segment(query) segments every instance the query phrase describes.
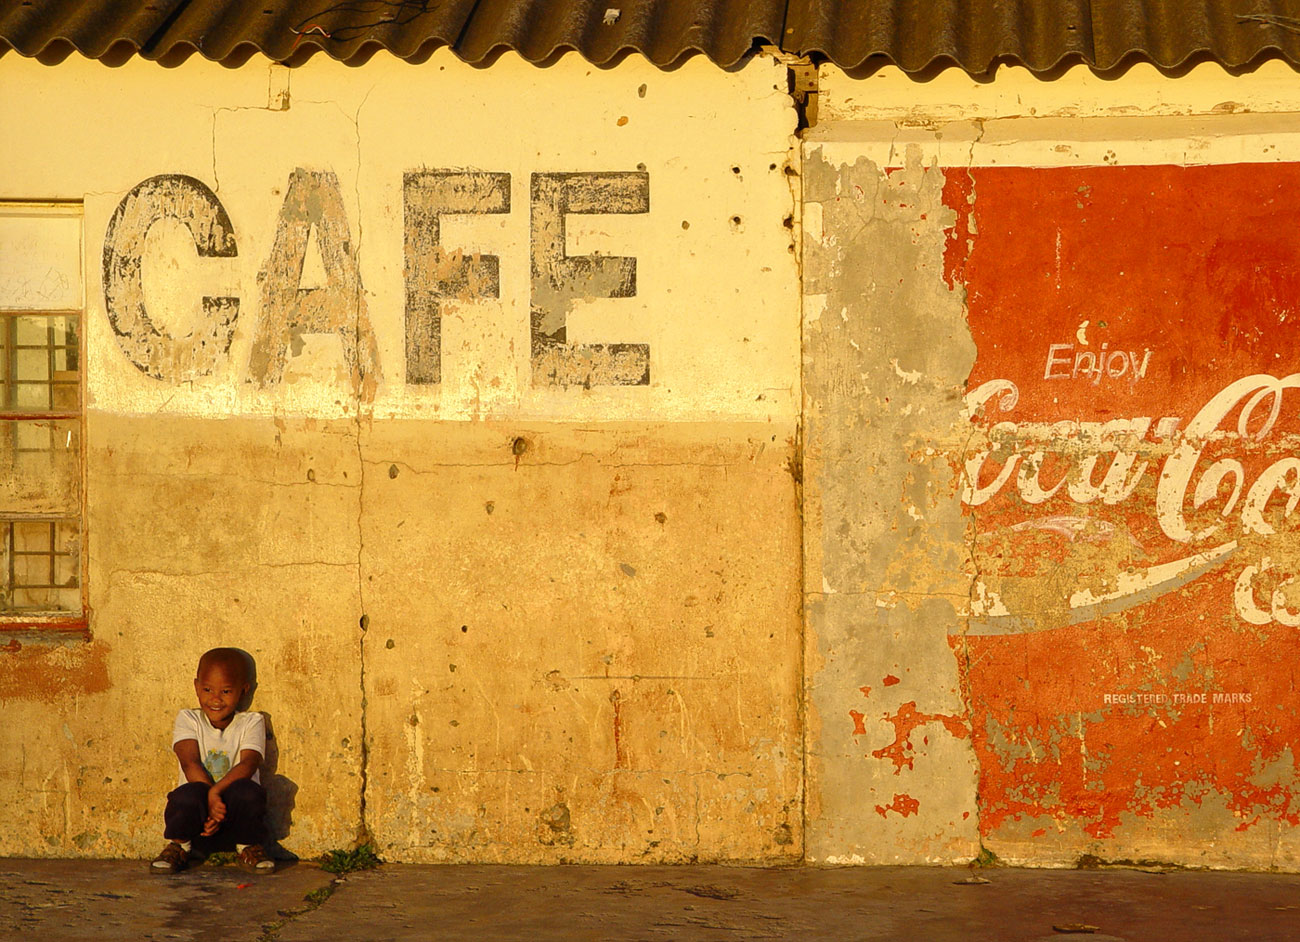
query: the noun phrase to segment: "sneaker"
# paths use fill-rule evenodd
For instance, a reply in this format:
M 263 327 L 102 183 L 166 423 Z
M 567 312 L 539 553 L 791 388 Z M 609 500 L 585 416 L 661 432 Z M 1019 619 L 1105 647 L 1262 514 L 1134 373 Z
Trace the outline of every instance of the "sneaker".
M 275 862 L 267 856 L 263 846 L 259 844 L 249 844 L 236 854 L 236 864 L 243 870 L 256 873 L 272 873 L 275 868 Z
M 172 874 L 185 869 L 188 863 L 189 855 L 181 845 L 170 840 L 150 865 L 150 872 L 157 874 Z

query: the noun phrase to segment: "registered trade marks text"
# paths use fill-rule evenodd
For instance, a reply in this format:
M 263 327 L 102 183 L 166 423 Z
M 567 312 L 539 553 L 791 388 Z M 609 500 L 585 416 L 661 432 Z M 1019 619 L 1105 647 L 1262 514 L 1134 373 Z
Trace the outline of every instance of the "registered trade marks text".
M 1253 702 L 1252 692 L 1202 692 L 1151 693 L 1143 692 L 1107 693 L 1103 695 L 1103 703 L 1107 705 L 1144 705 L 1247 704 Z

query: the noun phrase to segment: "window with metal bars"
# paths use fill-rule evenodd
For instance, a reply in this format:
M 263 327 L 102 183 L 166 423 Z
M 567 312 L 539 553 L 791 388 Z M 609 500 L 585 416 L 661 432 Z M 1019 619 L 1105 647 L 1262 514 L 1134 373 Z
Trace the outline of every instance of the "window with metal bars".
M 0 204 L 0 628 L 85 625 L 82 492 L 82 342 L 81 209 L 79 204 Z

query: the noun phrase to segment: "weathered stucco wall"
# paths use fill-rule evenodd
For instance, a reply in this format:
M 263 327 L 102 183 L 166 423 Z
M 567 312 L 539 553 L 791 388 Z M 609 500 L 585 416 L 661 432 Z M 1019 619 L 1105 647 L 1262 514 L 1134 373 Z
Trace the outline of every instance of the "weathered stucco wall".
M 929 863 L 988 858 L 1057 866 L 1092 859 L 1296 868 L 1297 750 L 1290 668 L 1296 623 L 1290 526 L 1297 500 L 1295 330 L 1300 96 L 1291 70 L 1273 63 L 1236 78 L 1202 65 L 1173 80 L 1141 65 L 1107 81 L 1075 68 L 1047 83 L 1010 68 L 984 83 L 948 71 L 922 84 L 887 68 L 866 79 L 821 69 L 816 124 L 797 139 L 786 70 L 761 57 L 731 73 L 694 58 L 664 73 L 636 58 L 599 70 L 570 55 L 541 70 L 509 56 L 476 70 L 441 52 L 416 67 L 381 56 L 353 69 L 317 58 L 302 67 L 59 63 L 0 57 L 0 249 L 13 200 L 66 200 L 82 234 L 61 283 L 84 308 L 84 434 L 63 444 L 82 462 L 88 627 L 85 638 L 7 630 L 0 646 L 0 785 L 22 798 L 0 808 L 0 854 L 126 855 L 152 852 L 172 767 L 167 734 L 201 650 L 221 642 L 252 651 L 279 752 L 271 778 L 277 836 L 302 855 L 369 837 L 394 860 Z M 50 288 L 21 250 L 0 250 L 0 308 Z M 27 478 L 0 487 L 0 518 L 40 489 Z M 65 505 L 75 484 L 64 474 L 51 501 Z
M 72 58 L 53 68 L 11 56 L 0 59 L 0 118 L 10 131 L 0 159 L 0 199 L 84 202 L 85 473 L 89 639 L 56 642 L 25 632 L 0 651 L 0 783 L 19 798 L 0 809 L 0 854 L 151 854 L 160 836 L 162 798 L 175 774 L 168 736 L 174 710 L 189 704 L 196 655 L 216 643 L 245 647 L 259 663 L 254 707 L 270 715 L 279 751 L 274 787 L 280 836 L 300 855 L 349 844 L 364 830 L 393 859 L 538 861 L 792 860 L 802 853 L 800 532 L 794 468 L 798 407 L 798 298 L 789 167 L 794 119 L 782 69 L 765 60 L 728 74 L 698 60 L 665 74 L 638 59 L 601 71 L 572 56 L 542 70 L 507 56 L 479 71 L 442 52 L 417 67 L 378 57 L 358 70 L 318 58 L 293 72 L 257 60 L 235 70 L 197 60 L 168 71 L 138 60 L 116 69 Z
M 1292 218 L 1300 185 L 1294 72 L 1275 63 L 1235 80 L 1209 65 L 1174 81 L 1140 65 L 1112 84 L 1077 70 L 1046 84 L 1012 68 L 987 85 L 948 72 L 932 85 L 913 86 L 888 70 L 866 81 L 824 70 L 819 124 L 806 135 L 804 185 L 805 586 L 808 610 L 808 855 L 813 861 L 928 862 L 992 853 L 1014 862 L 1060 865 L 1090 860 L 1157 860 L 1201 866 L 1296 867 L 1299 729 L 1293 715 L 1294 606 L 1290 546 L 1296 492 L 1294 319 L 1299 251 Z

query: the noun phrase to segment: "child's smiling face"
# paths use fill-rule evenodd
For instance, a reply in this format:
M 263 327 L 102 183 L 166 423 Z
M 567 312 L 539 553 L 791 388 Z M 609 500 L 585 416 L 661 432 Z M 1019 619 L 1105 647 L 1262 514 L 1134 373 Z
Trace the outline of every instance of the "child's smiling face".
M 200 709 L 215 729 L 223 729 L 228 726 L 249 686 L 240 673 L 220 664 L 213 664 L 200 671 L 194 682 L 195 689 Z

